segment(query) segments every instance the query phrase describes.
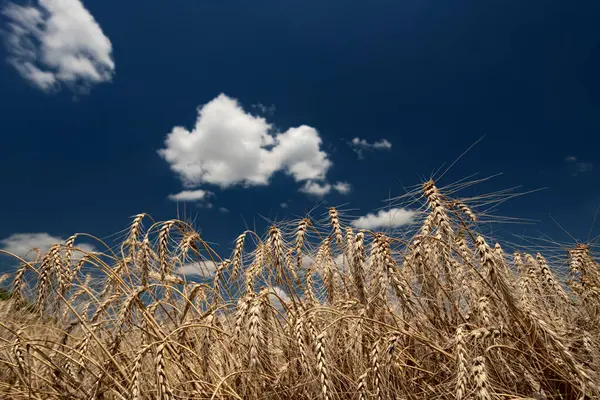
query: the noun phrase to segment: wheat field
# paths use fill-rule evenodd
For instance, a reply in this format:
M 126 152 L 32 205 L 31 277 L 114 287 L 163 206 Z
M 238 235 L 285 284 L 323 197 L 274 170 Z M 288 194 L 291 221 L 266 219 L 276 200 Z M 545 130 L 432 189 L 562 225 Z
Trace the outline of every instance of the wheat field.
M 477 231 L 479 215 L 466 199 L 452 198 L 454 191 L 438 189 L 431 180 L 415 188 L 408 196 L 421 203 L 418 222 L 406 231 L 382 233 L 356 229 L 344 222 L 343 213 L 332 207 L 321 220 L 304 218 L 273 224 L 263 236 L 248 230 L 234 239 L 230 258 L 222 259 L 190 224 L 179 220 L 155 222 L 146 214 L 135 215 L 117 250 L 106 245 L 104 251 L 82 253 L 76 244 L 84 235 L 73 236 L 30 261 L 13 256 L 19 265 L 14 272 L 0 277 L 7 299 L 0 302 L 0 399 L 158 399 L 459 399 L 600 399 L 600 268 L 588 246 L 580 243 L 561 250 L 562 255 L 549 257 L 521 250 L 510 254 Z M 206 273 L 192 279 L 177 272 L 193 264 Z

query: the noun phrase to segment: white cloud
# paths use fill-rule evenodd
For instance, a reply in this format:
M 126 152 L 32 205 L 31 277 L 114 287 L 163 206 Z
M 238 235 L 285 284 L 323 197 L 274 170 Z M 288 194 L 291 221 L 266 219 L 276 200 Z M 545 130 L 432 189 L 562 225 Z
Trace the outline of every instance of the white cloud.
M 223 207 L 221 207 L 217 210 L 222 213 L 225 214 L 230 212 L 227 208 Z
M 179 193 L 169 195 L 168 198 L 173 201 L 205 201 L 214 194 L 209 191 L 199 189 L 197 190 L 185 190 Z
M 355 136 L 349 144 L 352 148 L 358 155 L 358 159 L 364 159 L 364 150 L 387 150 L 391 149 L 392 145 L 387 139 L 382 139 L 373 143 L 369 143 L 366 139 L 361 139 Z
M 275 287 L 270 288 L 269 292 L 271 293 L 271 297 L 275 295 L 281 298 L 284 302 L 288 302 L 290 301 L 290 297 L 289 296 L 285 291 L 285 290 L 278 286 L 273 286 Z
M 301 263 L 303 268 L 306 268 L 310 266 L 315 264 L 315 255 L 310 256 L 312 255 L 303 254 L 301 259 Z
M 385 139 L 382 139 L 378 141 L 374 143 L 373 143 L 372 147 L 375 149 L 382 150 L 388 150 L 392 148 L 391 142 Z
M 351 189 L 351 185 L 349 183 L 345 182 L 338 182 L 333 185 L 334 190 L 342 194 L 346 194 L 350 193 Z
M 331 184 L 326 183 L 322 183 L 311 181 L 307 181 L 299 190 L 304 193 L 310 195 L 317 197 L 322 197 L 330 193 L 332 188 Z
M 208 261 L 197 262 L 185 264 L 175 270 L 175 274 L 185 276 L 214 276 L 218 265 L 214 261 L 206 260 Z
M 285 311 L 284 305 L 283 307 L 282 302 L 287 303 L 291 300 L 288 294 L 280 287 L 275 286 L 270 288 L 269 289 L 269 299 L 273 307 L 277 309 L 281 312 Z
M 19 234 L 14 234 L 4 239 L 0 240 L 0 248 L 24 259 L 30 261 L 34 259 L 37 254 L 31 250 L 35 248 L 40 250 L 42 254 L 46 253 L 50 248 L 52 246 L 56 244 L 64 244 L 65 239 L 51 235 L 47 233 L 17 233 Z M 75 247 L 80 249 L 85 252 L 93 252 L 97 250 L 90 244 L 76 242 Z M 74 251 L 71 257 L 75 260 L 82 257 L 82 253 L 78 251 Z
M 199 108 L 197 122 L 191 131 L 179 126 L 173 128 L 165 140 L 165 147 L 157 152 L 169 163 L 172 171 L 176 173 L 186 188 L 196 188 L 203 184 L 213 184 L 223 189 L 238 185 L 247 186 L 255 186 L 268 185 L 273 173 L 283 172 L 292 177 L 296 182 L 323 181 L 331 164 L 327 154 L 321 149 L 322 139 L 314 128 L 304 125 L 289 129 L 282 133 L 273 133 L 272 126 L 265 119 L 245 112 L 235 99 L 222 94 Z
M 371 213 L 352 221 L 352 225 L 358 228 L 371 230 L 379 228 L 387 228 L 396 227 L 412 223 L 416 213 L 413 211 L 402 208 L 392 208 L 388 210 L 379 210 L 377 214 Z
M 343 254 L 338 254 L 334 259 L 334 264 L 338 267 L 336 268 L 341 269 L 348 268 L 349 266 L 346 259 Z
M 9 20 L 5 40 L 8 52 L 8 61 L 23 77 L 42 90 L 47 91 L 57 90 L 61 82 L 72 89 L 84 92 L 94 84 L 110 81 L 116 69 L 112 56 L 112 45 L 94 18 L 79 0 L 38 0 L 35 5 L 23 6 L 9 3 L 2 12 Z
M 351 185 L 346 182 L 337 182 L 333 185 L 326 182 L 307 181 L 299 190 L 301 192 L 313 196 L 318 197 L 322 197 L 330 193 L 334 190 L 342 194 L 346 194 L 350 193 L 351 189 Z
M 280 207 L 286 209 L 284 208 L 288 208 L 288 204 L 286 202 L 282 202 L 280 205 Z

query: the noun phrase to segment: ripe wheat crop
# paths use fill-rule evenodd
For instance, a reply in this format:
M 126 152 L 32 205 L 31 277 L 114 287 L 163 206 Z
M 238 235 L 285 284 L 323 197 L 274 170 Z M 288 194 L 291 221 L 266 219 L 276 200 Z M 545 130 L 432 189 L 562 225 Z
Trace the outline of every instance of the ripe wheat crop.
M 234 239 L 230 258 L 221 259 L 186 221 L 155 222 L 145 214 L 135 216 L 119 247 L 73 259 L 81 235 L 74 235 L 31 261 L 21 259 L 15 272 L 0 278 L 5 300 L 0 301 L 0 399 L 111 399 L 127 400 L 150 399 L 479 399 L 600 399 L 600 269 L 589 247 L 583 244 L 564 249 L 563 259 L 520 251 L 510 254 L 478 232 L 477 206 L 490 200 L 484 196 L 473 200 L 452 198 L 460 184 L 441 191 L 429 180 L 410 194 L 415 202 L 421 201 L 418 224 L 401 233 L 370 232 L 347 225 L 342 212 L 332 207 L 321 221 L 306 218 L 272 225 L 263 236 L 248 230 Z M 192 264 L 205 273 L 194 280 L 178 273 L 180 268 Z

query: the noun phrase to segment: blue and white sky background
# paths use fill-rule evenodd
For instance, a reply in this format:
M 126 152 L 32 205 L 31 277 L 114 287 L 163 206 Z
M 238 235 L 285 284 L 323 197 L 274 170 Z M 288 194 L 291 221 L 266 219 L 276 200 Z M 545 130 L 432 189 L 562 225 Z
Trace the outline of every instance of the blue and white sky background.
M 477 173 L 476 178 L 502 174 L 465 192 L 465 197 L 521 186 L 517 191 L 532 193 L 509 200 L 494 211 L 500 215 L 537 221 L 533 224 L 481 226 L 484 232 L 525 244 L 518 236 L 548 237 L 561 242 L 574 242 L 553 220 L 581 242 L 600 233 L 600 225 L 592 223 L 600 202 L 600 76 L 600 4 L 596 1 L 515 0 L 399 1 L 258 1 L 154 0 L 140 1 L 83 0 L 0 0 L 0 135 L 0 247 L 21 254 L 33 246 L 43 247 L 81 231 L 105 238 L 127 227 L 135 213 L 147 212 L 157 220 L 172 219 L 184 210 L 215 250 L 227 256 L 236 236 L 248 227 L 262 231 L 269 220 L 285 220 L 301 216 L 318 205 L 321 216 L 328 206 L 340 206 L 356 226 L 378 229 L 410 222 L 411 210 L 394 209 L 393 218 L 379 210 L 387 198 L 402 195 L 407 187 L 421 183 L 439 169 L 447 167 L 480 138 L 485 137 L 443 176 L 440 187 Z

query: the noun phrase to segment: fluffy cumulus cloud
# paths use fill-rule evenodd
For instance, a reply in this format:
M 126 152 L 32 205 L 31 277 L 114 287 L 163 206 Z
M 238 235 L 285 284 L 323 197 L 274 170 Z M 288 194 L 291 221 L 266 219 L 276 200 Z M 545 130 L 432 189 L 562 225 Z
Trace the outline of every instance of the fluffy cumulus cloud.
M 322 197 L 330 193 L 332 189 L 331 185 L 327 183 L 323 183 L 311 181 L 307 181 L 300 189 L 300 191 L 306 194 L 317 197 Z
M 316 129 L 305 125 L 291 128 L 281 133 L 274 132 L 272 125 L 263 118 L 246 112 L 235 99 L 222 94 L 198 109 L 198 117 L 192 131 L 178 125 L 167 135 L 164 148 L 158 151 L 159 155 L 169 163 L 171 170 L 177 174 L 186 189 L 194 189 L 206 184 L 215 185 L 223 189 L 235 186 L 261 186 L 268 185 L 273 174 L 280 172 L 287 174 L 297 182 L 314 182 L 324 186 L 327 171 L 332 164 L 327 154 L 321 148 L 322 140 Z
M 391 142 L 386 139 L 382 139 L 372 143 L 369 143 L 367 140 L 356 137 L 355 136 L 349 144 L 353 150 L 357 153 L 359 159 L 364 159 L 364 151 L 383 150 L 390 150 L 392 146 Z
M 45 91 L 57 90 L 61 83 L 80 92 L 88 90 L 92 85 L 112 80 L 116 66 L 112 57 L 112 45 L 94 18 L 79 0 L 39 0 L 25 6 L 9 3 L 2 11 L 8 20 L 5 36 L 9 62 L 23 77 L 37 87 Z
M 357 228 L 373 230 L 383 228 L 391 228 L 406 225 L 414 222 L 415 212 L 413 211 L 402 208 L 392 208 L 387 210 L 380 210 L 376 213 L 370 213 L 355 220 L 351 224 Z
M 574 156 L 570 156 L 565 158 L 565 162 L 570 170 L 574 176 L 591 171 L 594 167 L 593 163 L 580 160 Z
M 66 241 L 64 238 L 53 236 L 47 233 L 16 233 L 4 239 L 0 240 L 0 248 L 29 261 L 34 259 L 37 253 L 31 249 L 39 249 L 42 254 L 48 251 L 52 245 L 58 244 L 62 244 Z M 85 243 L 78 243 L 76 242 L 74 246 L 84 252 L 92 252 L 96 250 L 93 246 Z M 73 254 L 73 258 L 76 259 L 83 256 L 82 252 L 76 251 Z

